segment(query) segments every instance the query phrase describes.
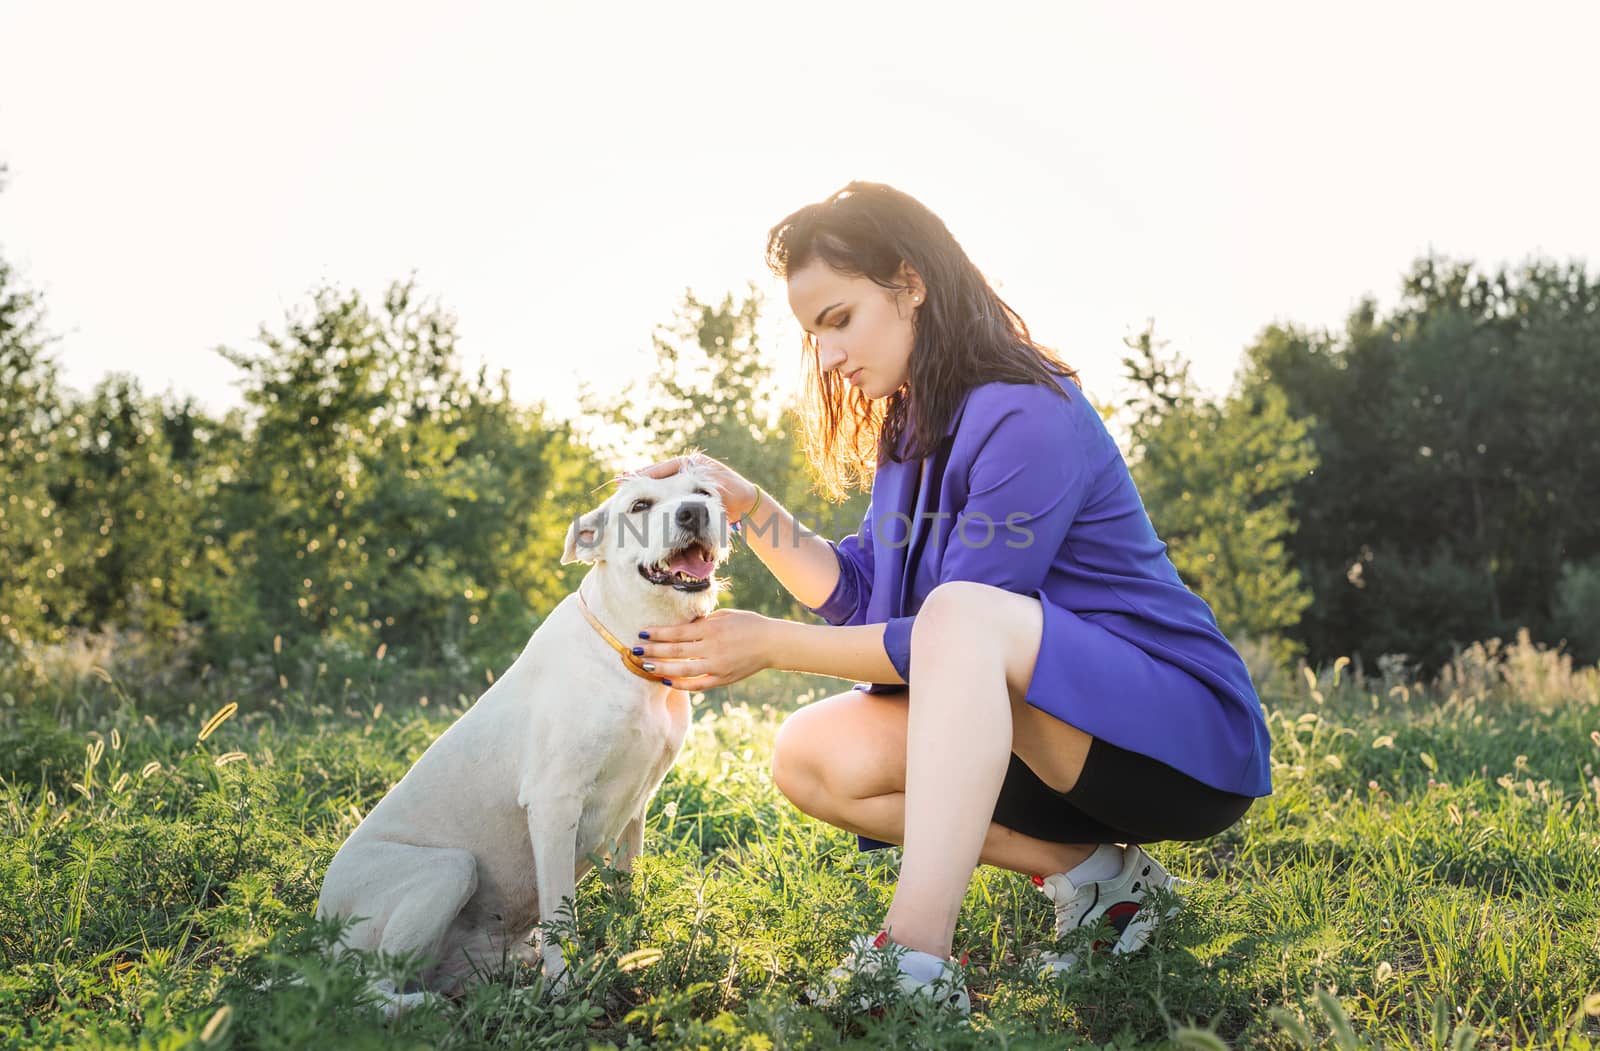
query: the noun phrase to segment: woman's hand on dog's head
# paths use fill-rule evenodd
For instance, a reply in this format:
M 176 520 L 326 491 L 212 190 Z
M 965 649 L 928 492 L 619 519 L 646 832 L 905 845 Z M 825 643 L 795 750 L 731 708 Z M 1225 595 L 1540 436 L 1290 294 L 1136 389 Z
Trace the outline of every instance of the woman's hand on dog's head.
M 638 470 L 634 473 L 657 479 L 675 475 L 684 465 L 690 465 L 700 470 L 711 484 L 717 489 L 730 522 L 738 521 L 757 503 L 757 486 L 729 467 L 698 450 L 684 455 L 656 462 Z

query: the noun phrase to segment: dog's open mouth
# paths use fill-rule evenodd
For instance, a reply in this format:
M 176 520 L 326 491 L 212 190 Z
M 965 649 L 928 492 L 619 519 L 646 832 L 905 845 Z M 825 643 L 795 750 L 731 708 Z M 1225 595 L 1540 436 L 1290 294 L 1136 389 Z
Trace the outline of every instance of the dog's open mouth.
M 715 551 L 703 542 L 696 540 L 682 548 L 673 550 L 666 558 L 652 565 L 640 564 L 638 573 L 653 585 L 668 586 L 680 591 L 693 592 L 701 591 L 711 586 L 711 577 L 715 567 Z

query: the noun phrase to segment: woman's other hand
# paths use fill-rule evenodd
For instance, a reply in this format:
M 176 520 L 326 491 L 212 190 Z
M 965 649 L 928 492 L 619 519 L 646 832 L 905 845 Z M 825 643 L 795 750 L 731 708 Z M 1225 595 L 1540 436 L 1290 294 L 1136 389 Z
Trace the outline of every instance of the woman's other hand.
M 670 680 L 675 689 L 698 691 L 735 683 L 770 666 L 769 647 L 773 619 L 750 611 L 723 608 L 684 624 L 646 627 L 649 639 L 635 641 L 642 660 L 653 665 L 653 673 Z
M 718 490 L 730 524 L 737 522 L 756 504 L 758 494 L 756 486 L 731 468 L 711 457 L 699 452 L 689 454 L 654 463 L 635 472 L 653 478 L 665 478 L 677 473 L 683 464 L 688 463 L 698 467 L 707 474 L 709 480 Z

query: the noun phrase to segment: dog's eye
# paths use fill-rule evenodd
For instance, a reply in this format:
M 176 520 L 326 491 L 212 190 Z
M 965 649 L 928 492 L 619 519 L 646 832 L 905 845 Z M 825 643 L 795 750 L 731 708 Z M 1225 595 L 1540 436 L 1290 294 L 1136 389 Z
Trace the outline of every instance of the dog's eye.
M 692 492 L 702 495 L 709 496 L 713 494 L 702 488 L 697 488 Z
M 640 498 L 634 502 L 630 509 L 629 513 L 637 513 L 644 510 L 648 510 L 652 503 L 652 501 L 646 498 Z

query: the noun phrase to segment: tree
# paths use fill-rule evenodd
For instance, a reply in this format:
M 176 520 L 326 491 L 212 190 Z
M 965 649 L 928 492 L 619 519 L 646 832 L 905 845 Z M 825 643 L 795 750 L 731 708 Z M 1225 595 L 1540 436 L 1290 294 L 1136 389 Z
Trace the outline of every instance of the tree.
M 1139 393 L 1126 405 L 1135 416 L 1130 429 L 1136 452 L 1132 470 L 1140 493 L 1182 579 L 1209 603 L 1223 632 L 1236 642 L 1248 637 L 1268 640 L 1280 660 L 1299 652 L 1289 636 L 1312 597 L 1290 563 L 1285 541 L 1294 531 L 1291 486 L 1315 467 L 1315 456 L 1306 435 L 1308 421 L 1293 418 L 1281 390 L 1257 377 L 1242 377 L 1233 393 L 1219 404 L 1201 399 L 1188 378 L 1188 365 L 1163 353 L 1151 325 L 1126 343 L 1135 354 L 1123 362 Z
M 1564 575 L 1600 555 L 1600 525 L 1588 511 L 1600 500 L 1600 418 L 1590 407 L 1600 395 L 1600 291 L 1581 265 L 1533 261 L 1518 269 L 1486 273 L 1467 263 L 1427 257 L 1403 277 L 1401 300 L 1389 317 L 1381 317 L 1369 299 L 1352 312 L 1342 333 L 1310 333 L 1291 326 L 1268 327 L 1247 352 L 1251 369 L 1284 389 L 1294 414 L 1311 418 L 1321 469 L 1295 487 L 1301 525 L 1290 546 L 1316 595 L 1301 636 L 1315 655 L 1409 653 L 1429 668 L 1449 657 L 1452 646 L 1528 626 L 1535 637 L 1551 642 L 1570 631 L 1571 602 L 1560 597 Z
M 112 373 L 72 410 L 60 444 L 56 473 L 60 514 L 80 544 L 74 554 L 73 575 L 82 599 L 71 621 L 93 631 L 110 624 L 135 628 L 157 637 L 171 634 L 185 619 L 195 577 L 203 571 L 202 523 L 216 484 L 201 440 L 209 426 L 190 400 L 170 406 L 144 396 L 132 376 Z
M 0 257 L 0 640 L 15 647 L 59 637 L 81 601 L 70 575 L 80 569 L 74 546 L 77 538 L 70 535 L 58 510 L 55 463 L 66 409 L 55 363 L 45 353 L 55 339 L 43 333 L 44 309 L 39 295 L 23 288 L 11 266 Z
M 244 395 L 251 412 L 247 453 L 221 495 L 226 529 L 216 538 L 239 586 L 215 609 L 214 626 L 227 646 L 260 647 L 276 633 L 291 639 L 327 636 L 357 647 L 405 648 L 431 656 L 469 654 L 478 662 L 510 660 L 545 612 L 577 582 L 557 566 L 567 523 L 580 492 L 601 483 L 601 472 L 565 425 L 545 421 L 542 408 L 524 409 L 511 402 L 506 378 L 463 372 L 456 354 L 455 318 L 436 305 L 417 302 L 414 281 L 393 282 L 377 310 L 358 295 L 324 287 L 315 292 L 311 316 L 290 315 L 281 334 L 261 328 L 262 355 L 218 349 L 244 373 Z

